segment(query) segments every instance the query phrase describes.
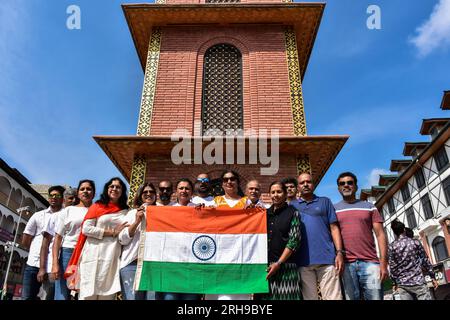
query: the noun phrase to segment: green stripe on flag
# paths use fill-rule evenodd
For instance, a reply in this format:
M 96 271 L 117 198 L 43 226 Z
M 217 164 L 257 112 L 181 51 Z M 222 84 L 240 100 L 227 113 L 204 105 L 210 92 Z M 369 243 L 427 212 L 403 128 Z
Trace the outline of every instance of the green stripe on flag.
M 267 264 L 218 264 L 196 263 L 162 262 L 144 261 L 142 268 L 141 279 L 139 285 L 139 290 L 145 290 L 163 292 L 194 293 L 207 294 L 237 294 L 268 293 L 268 283 L 265 278 L 267 274 L 266 270 Z

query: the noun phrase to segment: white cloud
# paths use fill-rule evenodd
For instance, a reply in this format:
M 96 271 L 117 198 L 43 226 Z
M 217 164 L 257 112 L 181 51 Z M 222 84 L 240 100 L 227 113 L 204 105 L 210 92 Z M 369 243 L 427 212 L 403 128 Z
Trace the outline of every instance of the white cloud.
M 379 180 L 379 176 L 383 174 L 391 174 L 391 172 L 385 169 L 377 168 L 373 168 L 367 178 L 367 182 L 366 187 L 370 187 L 376 185 L 378 185 Z
M 450 44 L 450 0 L 439 0 L 438 4 L 436 4 L 431 15 L 428 20 L 416 29 L 417 34 L 408 40 L 415 45 L 419 51 L 419 56 L 426 56 L 434 50 L 440 47 L 444 48 Z

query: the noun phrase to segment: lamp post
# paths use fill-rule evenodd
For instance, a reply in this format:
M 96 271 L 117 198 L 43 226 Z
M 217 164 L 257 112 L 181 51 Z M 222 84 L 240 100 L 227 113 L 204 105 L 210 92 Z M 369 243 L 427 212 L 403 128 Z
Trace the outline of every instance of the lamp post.
M 9 273 L 10 268 L 15 247 L 18 247 L 18 244 L 16 243 L 18 232 L 18 227 L 21 220 L 22 214 L 23 212 L 27 212 L 27 214 L 30 210 L 30 206 L 25 206 L 27 207 L 23 207 L 16 209 L 19 214 L 19 219 L 17 223 L 17 228 L 14 237 L 13 242 L 7 242 L 7 244 L 11 249 L 10 255 L 7 267 L 6 272 L 5 278 L 2 291 L 1 290 L 1 295 L 0 300 L 3 300 L 6 295 L 7 291 L 7 284 Z

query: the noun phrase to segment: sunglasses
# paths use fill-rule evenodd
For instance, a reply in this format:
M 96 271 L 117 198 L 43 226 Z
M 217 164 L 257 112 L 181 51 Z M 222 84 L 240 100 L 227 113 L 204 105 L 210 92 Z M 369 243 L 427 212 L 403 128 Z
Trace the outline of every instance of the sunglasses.
M 354 185 L 354 181 L 340 181 L 339 184 L 339 186 L 343 186 L 347 185 L 352 186 Z
M 55 199 L 53 198 L 60 199 L 62 198 L 62 195 L 58 194 L 49 194 L 49 196 L 47 196 L 51 199 Z
M 122 188 L 120 185 L 111 185 L 107 187 L 110 189 L 118 189 L 118 190 Z
M 141 193 L 143 194 L 153 194 L 157 193 L 153 190 L 146 190 Z
M 209 178 L 197 178 L 197 182 L 198 181 L 202 183 L 209 183 L 210 182 Z
M 235 177 L 225 177 L 221 180 L 223 180 L 223 182 L 232 182 L 237 181 L 237 178 Z
M 168 187 L 159 187 L 159 190 L 163 192 L 166 191 L 171 191 L 172 189 Z

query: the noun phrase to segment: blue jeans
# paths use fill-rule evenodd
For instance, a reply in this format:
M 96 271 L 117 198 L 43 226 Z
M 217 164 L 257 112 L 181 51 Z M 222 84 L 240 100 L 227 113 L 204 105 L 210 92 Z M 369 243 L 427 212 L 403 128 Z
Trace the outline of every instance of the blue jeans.
M 201 300 L 201 295 L 197 294 L 182 293 L 162 292 L 156 292 L 155 295 L 155 299 L 158 300 Z
M 37 275 L 39 271 L 39 268 L 26 265 L 25 267 L 23 279 L 22 298 L 24 300 L 38 300 L 37 295 L 38 295 L 41 284 L 37 280 Z
M 359 300 L 362 298 L 365 300 L 383 300 L 383 292 L 380 279 L 380 264 L 378 263 L 358 260 L 351 263 L 346 263 L 343 277 L 343 281 L 346 300 Z
M 137 266 L 137 261 L 135 261 L 120 269 L 120 278 L 122 290 L 122 296 L 124 300 L 151 300 L 152 292 L 146 291 L 135 291 L 133 288 L 134 282 Z
M 70 300 L 70 291 L 67 287 L 67 283 L 63 276 L 68 264 L 74 250 L 73 248 L 64 248 L 64 246 L 61 250 L 59 261 L 59 265 L 60 271 L 59 280 L 55 281 L 55 300 Z

